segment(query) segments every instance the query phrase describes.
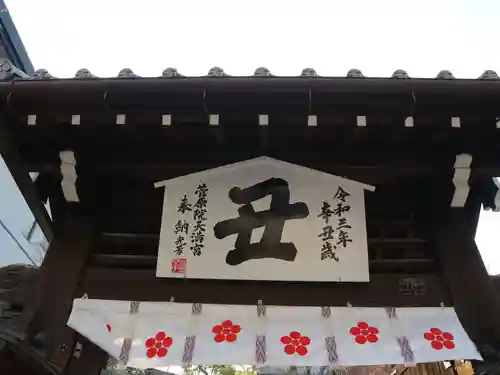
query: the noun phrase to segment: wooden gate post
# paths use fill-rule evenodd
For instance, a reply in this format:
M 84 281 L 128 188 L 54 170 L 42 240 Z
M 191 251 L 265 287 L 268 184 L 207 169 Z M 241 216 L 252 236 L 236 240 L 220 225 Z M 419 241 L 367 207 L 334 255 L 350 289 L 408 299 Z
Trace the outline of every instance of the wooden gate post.
M 475 241 L 475 218 L 480 207 L 478 197 L 471 193 L 466 206 L 455 208 L 449 207 L 443 210 L 438 209 L 433 219 L 434 245 L 435 253 L 441 266 L 442 273 L 453 299 L 456 312 L 463 326 L 471 338 L 477 345 L 483 356 L 496 352 L 500 346 L 500 324 L 498 320 L 500 313 L 500 298 L 495 292 L 491 281 Z
M 66 326 L 67 320 L 71 311 L 73 299 L 80 297 L 77 293 L 80 279 L 86 259 L 90 252 L 95 230 L 94 220 L 93 216 L 87 216 L 70 209 L 65 205 L 65 210 L 55 215 L 54 230 L 54 238 L 49 247 L 40 269 L 40 281 L 36 291 L 32 295 L 32 299 L 27 303 L 25 315 L 23 317 L 23 328 L 35 344 L 41 345 L 46 352 L 47 358 L 61 369 L 65 367 L 72 353 L 76 336 L 75 332 Z
M 79 334 L 77 337 L 77 341 L 81 346 L 78 350 L 74 352 L 68 362 L 64 372 L 65 375 L 99 375 L 101 371 L 106 365 L 109 357 L 107 353 L 97 346 Z

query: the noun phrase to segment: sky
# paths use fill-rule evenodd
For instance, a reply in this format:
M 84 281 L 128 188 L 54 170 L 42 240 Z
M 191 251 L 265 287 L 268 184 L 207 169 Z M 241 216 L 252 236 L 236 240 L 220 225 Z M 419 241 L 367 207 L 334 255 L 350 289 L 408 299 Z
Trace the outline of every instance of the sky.
M 387 76 L 397 69 L 406 69 L 411 76 L 435 77 L 440 70 L 449 69 L 458 77 L 477 77 L 486 69 L 500 69 L 500 49 L 494 47 L 500 30 L 497 18 L 500 2 L 480 0 L 425 0 L 413 1 L 379 0 L 310 0 L 306 1 L 274 0 L 231 1 L 227 0 L 119 0 L 5 0 L 8 8 L 35 67 L 48 69 L 55 76 L 70 77 L 83 66 L 98 76 L 116 76 L 121 68 L 131 68 L 141 76 L 158 76 L 164 68 L 171 66 L 188 75 L 204 75 L 213 66 L 221 66 L 228 74 L 249 75 L 259 66 L 265 66 L 277 75 L 298 75 L 303 68 L 314 67 L 321 75 L 345 75 L 350 68 L 359 68 L 368 76 Z
M 78 69 L 85 68 L 100 77 L 116 76 L 121 69 L 130 68 L 140 76 L 158 76 L 167 67 L 177 68 L 183 75 L 205 75 L 212 66 L 220 66 L 230 75 L 251 75 L 258 66 L 265 66 L 278 75 L 298 75 L 303 68 L 312 67 L 321 75 L 344 76 L 350 68 L 361 69 L 366 76 L 390 76 L 395 69 L 404 69 L 413 77 L 435 77 L 440 70 L 450 70 L 456 77 L 477 78 L 484 70 L 493 69 L 500 73 L 500 49 L 496 48 L 500 33 L 498 18 L 500 2 L 491 0 L 422 0 L 416 1 L 376 0 L 310 0 L 306 1 L 274 0 L 231 1 L 227 0 L 85 0 L 5 0 L 22 40 L 36 69 L 43 68 L 58 77 L 72 77 Z M 500 213 L 482 213 L 477 241 L 489 271 L 494 274 L 500 273 L 500 258 L 497 254 Z

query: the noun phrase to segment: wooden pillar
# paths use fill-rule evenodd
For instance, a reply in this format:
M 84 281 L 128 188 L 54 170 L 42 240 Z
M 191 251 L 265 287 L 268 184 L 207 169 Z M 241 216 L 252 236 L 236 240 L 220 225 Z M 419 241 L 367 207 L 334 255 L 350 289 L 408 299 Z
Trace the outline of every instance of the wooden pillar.
M 75 353 L 70 359 L 64 372 L 65 375 L 99 375 L 101 371 L 106 365 L 109 356 L 100 348 L 82 336 L 78 335 L 77 341 L 82 345 L 79 353 Z
M 496 357 L 494 348 L 500 348 L 500 304 L 499 297 L 495 292 L 475 241 L 475 217 L 480 209 L 479 199 L 472 190 L 466 205 L 462 208 L 443 207 L 443 200 L 429 209 L 435 210 L 433 223 L 434 241 L 435 252 L 440 263 L 443 276 L 452 296 L 457 314 L 463 326 L 484 356 L 488 356 L 487 352 Z
M 40 270 L 40 280 L 36 292 L 28 303 L 22 320 L 23 328 L 35 345 L 40 345 L 46 352 L 47 359 L 56 364 L 60 368 L 64 368 L 73 352 L 76 334 L 66 325 L 72 306 L 73 299 L 78 297 L 78 287 L 86 259 L 89 254 L 94 235 L 94 218 L 69 209 L 68 205 L 63 205 L 64 210 L 58 210 L 55 216 L 54 229 L 54 239 L 50 244 Z
M 418 364 L 413 368 L 416 370 L 416 374 L 421 375 L 443 375 L 445 371 L 444 365 L 443 362 L 433 362 L 431 363 L 426 363 Z

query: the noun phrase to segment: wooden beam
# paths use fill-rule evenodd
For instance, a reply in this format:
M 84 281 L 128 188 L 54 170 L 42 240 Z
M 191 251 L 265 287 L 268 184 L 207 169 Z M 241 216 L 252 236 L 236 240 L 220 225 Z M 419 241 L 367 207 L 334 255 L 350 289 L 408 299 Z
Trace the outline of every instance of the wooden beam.
M 40 355 L 25 343 L 21 342 L 17 343 L 6 343 L 0 352 L 0 374 L 31 375 L 59 375 L 60 373 L 59 369 Z
M 190 302 L 236 304 L 254 304 L 263 297 L 267 304 L 308 306 L 335 305 L 345 306 L 349 302 L 356 306 L 439 306 L 441 302 L 449 306 L 451 302 L 445 286 L 437 275 L 427 274 L 412 275 L 411 277 L 422 281 L 426 288 L 425 295 L 409 296 L 400 291 L 400 285 L 409 275 L 372 275 L 370 283 L 342 283 L 262 282 L 182 279 L 168 279 L 156 278 L 154 270 L 124 270 L 113 268 L 89 268 L 85 272 L 82 282 L 82 288 L 90 298 L 123 300 L 168 301 L 174 296 L 176 302 Z
M 156 255 L 156 248 L 159 243 L 160 233 L 132 233 L 105 232 L 100 233 L 98 242 L 104 245 L 99 246 L 96 242 L 94 248 L 94 254 L 96 249 L 100 249 L 99 253 L 110 254 L 115 254 L 118 247 L 126 245 L 127 246 L 139 246 L 138 250 L 142 255 L 149 254 Z M 374 244 L 387 245 L 393 244 L 396 245 L 424 245 L 429 241 L 425 238 L 421 237 L 368 237 L 368 245 Z M 104 251 L 107 247 L 111 251 Z
M 160 231 L 162 214 L 163 190 L 152 188 L 148 189 L 126 190 L 130 186 L 124 187 L 120 191 L 116 188 L 108 190 L 108 186 L 101 185 L 100 195 L 87 204 L 95 206 L 100 231 L 110 233 L 123 233 L 129 242 L 133 242 L 133 235 L 158 235 Z M 425 195 L 408 192 L 399 196 L 386 195 L 383 191 L 383 187 L 379 187 L 374 193 L 366 193 L 367 226 L 370 231 L 374 228 L 378 231 L 382 230 L 380 223 L 389 215 L 403 223 L 407 222 L 411 213 L 417 210 L 420 204 L 425 203 Z M 385 230 L 402 232 L 401 227 L 396 225 L 384 225 Z M 425 184 L 422 182 L 414 184 L 425 191 Z M 415 237 L 423 237 L 416 233 Z M 410 229 L 404 229 L 406 234 Z M 399 234 L 395 237 L 405 237 Z M 451 186 L 449 194 L 451 198 Z M 126 206 L 122 204 L 128 202 Z M 391 210 L 386 209 L 390 206 Z
M 211 128 L 207 125 L 200 128 L 195 135 L 189 127 L 176 128 L 175 133 L 183 133 L 190 137 L 182 144 L 167 136 L 159 137 L 157 132 L 144 133 L 142 139 L 136 139 L 131 142 L 118 137 L 101 142 L 80 143 L 79 156 L 81 163 L 95 164 L 99 170 L 121 170 L 132 167 L 150 166 L 154 169 L 163 165 L 178 166 L 177 168 L 190 168 L 202 166 L 214 167 L 246 160 L 261 156 L 266 156 L 289 162 L 312 167 L 333 164 L 340 167 L 359 166 L 360 168 L 384 166 L 395 168 L 400 168 L 405 165 L 421 167 L 453 165 L 455 155 L 462 150 L 426 150 L 424 145 L 414 144 L 406 149 L 402 150 L 385 141 L 381 142 L 374 141 L 369 147 L 365 145 L 348 149 L 341 149 L 328 142 L 321 144 L 329 132 L 328 127 L 318 134 L 313 144 L 292 136 L 284 131 L 274 135 L 275 139 L 269 146 L 268 152 L 263 152 L 258 142 L 248 142 L 249 133 L 258 141 L 257 125 L 246 132 L 231 136 L 231 142 L 221 147 L 212 142 L 208 142 Z M 22 140 L 32 148 L 23 150 L 23 160 L 34 171 L 58 168 L 60 161 L 54 158 L 53 150 L 43 144 L 43 140 L 34 134 Z M 476 166 L 495 167 L 500 155 L 500 151 L 496 150 L 482 149 L 474 159 L 482 160 Z M 306 125 L 299 131 L 295 128 L 297 135 L 303 135 L 309 130 Z M 174 133 L 172 129 L 163 129 L 158 126 L 159 131 Z M 336 129 L 337 124 L 333 124 L 332 129 Z M 481 154 L 486 155 L 480 159 Z
M 328 166 L 324 164 L 317 163 L 306 164 L 301 162 L 301 165 L 320 170 L 340 176 L 371 184 L 387 184 L 394 183 L 403 178 L 415 178 L 429 176 L 437 171 L 432 165 L 426 165 L 410 164 L 405 167 L 401 166 L 381 165 L 341 165 L 337 164 Z M 165 163 L 151 161 L 143 164 L 105 164 L 100 166 L 96 166 L 96 173 L 105 174 L 125 174 L 143 180 L 159 181 L 199 171 L 213 168 L 219 166 L 215 164 L 204 164 L 201 162 L 195 165 L 185 166 L 179 163 L 175 164 L 173 162 Z M 500 173 L 500 166 L 497 171 Z
M 500 327 L 497 320 L 500 315 L 500 298 L 496 292 L 488 274 L 474 239 L 476 214 L 480 207 L 477 192 L 472 192 L 465 208 L 444 208 L 442 200 L 441 207 L 434 205 L 433 211 L 434 245 L 435 251 L 442 268 L 443 277 L 452 296 L 457 314 L 467 332 L 483 354 L 487 353 L 486 347 L 491 346 L 500 349 Z M 435 189 L 436 200 L 439 196 L 439 189 Z
M 396 273 L 418 274 L 432 272 L 436 271 L 436 261 L 430 257 L 410 258 L 404 258 L 402 253 L 401 258 L 386 258 L 370 259 L 369 266 L 371 275 L 379 274 Z M 101 253 L 97 254 L 93 254 L 88 262 L 95 266 L 125 269 L 147 269 L 152 270 L 156 269 L 157 259 L 157 255 L 123 254 L 118 254 Z
M 41 334 L 45 335 L 43 343 L 51 359 L 63 367 L 71 354 L 64 350 L 73 346 L 73 336 L 68 333 L 66 323 L 72 308 L 72 303 L 78 291 L 78 285 L 86 259 L 89 253 L 95 227 L 92 217 L 85 216 L 66 211 L 56 210 L 56 231 L 54 239 L 48 249 L 40 269 L 40 280 L 37 286 L 37 293 L 33 293 L 34 298 L 28 301 L 22 317 L 22 327 L 31 337 Z
M 8 127 L 9 126 L 7 117 L 4 115 L 0 117 L 0 152 L 13 178 L 39 225 L 42 231 L 49 242 L 53 239 L 53 232 L 51 220 L 43 203 L 43 199 L 39 195 L 33 181 L 29 175 L 31 171 L 27 170 L 23 164 L 21 157 L 18 151 L 18 145 L 16 141 Z
M 128 80 L 111 79 L 77 80 L 67 79 L 44 81 L 20 81 L 13 85 L 9 82 L 0 83 L 0 93 L 5 95 L 11 91 L 14 103 L 18 105 L 24 99 L 30 99 L 34 102 L 40 101 L 56 105 L 68 98 L 78 101 L 84 91 L 85 96 L 104 106 L 103 93 L 107 91 L 114 96 L 120 94 L 128 97 L 132 104 L 142 98 L 144 102 L 153 95 L 159 97 L 169 94 L 191 95 L 193 99 L 201 100 L 203 96 L 193 97 L 195 93 L 202 94 L 205 89 L 211 96 L 224 95 L 232 97 L 245 93 L 266 95 L 277 94 L 284 96 L 302 95 L 307 102 L 309 98 L 308 93 L 312 90 L 317 101 L 319 96 L 337 94 L 350 97 L 348 99 L 367 100 L 371 94 L 392 101 L 395 96 L 411 99 L 412 91 L 417 98 L 422 95 L 429 96 L 428 100 L 446 97 L 453 99 L 458 103 L 462 99 L 482 98 L 491 99 L 500 96 L 500 88 L 489 81 L 473 79 L 442 80 L 422 79 L 415 78 L 411 80 L 383 78 L 373 78 L 353 79 L 342 77 L 320 77 L 312 79 L 301 77 L 272 77 L 261 79 L 250 77 L 230 77 L 220 78 L 188 77 L 179 79 L 152 78 Z M 159 100 L 149 104 L 149 107 L 165 105 L 164 101 Z
M 435 153 L 421 152 L 417 149 L 397 152 L 392 152 L 375 149 L 371 151 L 351 150 L 343 150 L 339 147 L 323 152 L 305 145 L 292 144 L 293 153 L 274 150 L 270 144 L 270 151 L 265 152 L 257 145 L 241 145 L 240 150 L 228 146 L 215 148 L 207 145 L 204 150 L 189 151 L 193 146 L 185 145 L 184 149 L 173 147 L 166 147 L 166 143 L 151 142 L 146 145 L 125 146 L 115 145 L 105 148 L 90 146 L 79 153 L 80 167 L 92 172 L 87 175 L 102 179 L 111 179 L 115 177 L 126 177 L 149 182 L 172 178 L 250 159 L 256 156 L 266 155 L 277 159 L 359 181 L 374 184 L 394 184 L 408 179 L 427 178 L 445 173 L 453 174 L 454 153 Z M 471 178 L 482 178 L 500 175 L 500 153 L 482 156 L 478 153 L 478 157 L 474 156 Z M 45 172 L 59 177 L 60 165 L 57 160 L 53 160 L 39 153 L 22 155 L 31 172 Z

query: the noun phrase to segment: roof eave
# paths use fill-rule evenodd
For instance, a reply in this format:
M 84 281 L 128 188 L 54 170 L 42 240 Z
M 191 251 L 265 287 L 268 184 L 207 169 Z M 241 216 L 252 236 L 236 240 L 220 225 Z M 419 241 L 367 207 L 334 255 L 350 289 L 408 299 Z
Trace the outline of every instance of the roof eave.
M 30 89 L 39 90 L 49 89 L 54 91 L 87 88 L 91 91 L 95 89 L 104 89 L 108 91 L 119 90 L 128 90 L 132 91 L 151 90 L 167 91 L 182 90 L 181 92 L 204 89 L 225 92 L 278 92 L 289 93 L 313 90 L 320 93 L 359 94 L 395 94 L 402 93 L 407 94 L 412 92 L 422 94 L 428 93 L 438 95 L 459 94 L 464 91 L 471 95 L 494 94 L 500 94 L 500 80 L 454 79 L 410 79 L 374 78 L 345 78 L 323 77 L 312 78 L 296 77 L 268 77 L 264 78 L 248 77 L 199 77 L 169 78 L 158 77 L 154 78 L 100 78 L 78 79 L 17 80 L 13 82 L 0 82 L 0 91 L 13 91 Z

